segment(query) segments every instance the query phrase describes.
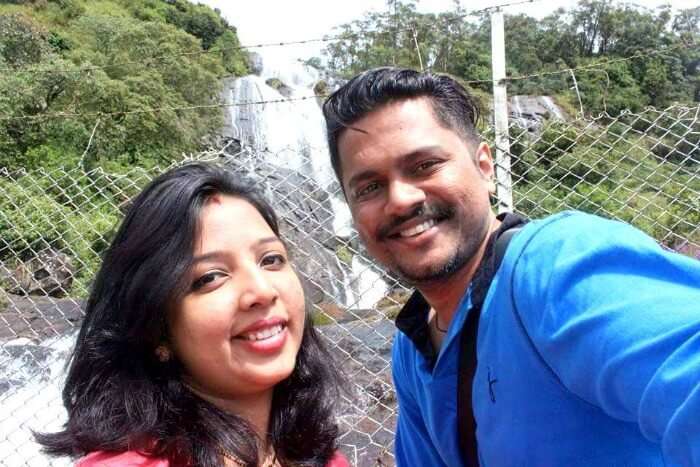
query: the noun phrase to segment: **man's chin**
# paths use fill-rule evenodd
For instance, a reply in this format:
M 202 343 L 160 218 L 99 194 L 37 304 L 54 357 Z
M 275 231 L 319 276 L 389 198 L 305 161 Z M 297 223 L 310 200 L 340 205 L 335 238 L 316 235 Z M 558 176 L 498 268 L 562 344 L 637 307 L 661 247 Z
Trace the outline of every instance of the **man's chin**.
M 450 258 L 449 260 L 429 263 L 419 264 L 414 263 L 408 264 L 395 264 L 394 267 L 390 268 L 393 273 L 409 284 L 414 286 L 418 286 L 448 279 L 460 269 L 465 263 L 458 258 Z

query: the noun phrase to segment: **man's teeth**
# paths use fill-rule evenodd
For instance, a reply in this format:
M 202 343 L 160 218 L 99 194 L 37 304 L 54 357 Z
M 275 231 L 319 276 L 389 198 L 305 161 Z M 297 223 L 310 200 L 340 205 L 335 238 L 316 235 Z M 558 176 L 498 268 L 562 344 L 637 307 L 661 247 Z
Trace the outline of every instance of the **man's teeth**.
M 241 337 L 246 340 L 257 341 L 267 339 L 280 333 L 281 333 L 284 327 L 282 324 L 278 324 L 269 328 L 264 329 L 254 332 L 243 334 Z
M 414 227 L 405 230 L 400 232 L 400 237 L 408 237 L 417 235 L 427 230 L 436 224 L 436 220 L 428 220 Z

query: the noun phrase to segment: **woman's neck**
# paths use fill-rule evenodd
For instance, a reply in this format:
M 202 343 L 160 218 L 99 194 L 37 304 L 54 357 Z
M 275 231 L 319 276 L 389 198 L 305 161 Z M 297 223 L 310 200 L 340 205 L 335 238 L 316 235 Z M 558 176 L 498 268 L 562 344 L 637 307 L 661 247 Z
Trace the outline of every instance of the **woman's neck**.
M 192 385 L 186 383 L 187 387 L 194 393 L 211 403 L 220 409 L 230 414 L 238 416 L 246 420 L 252 427 L 260 439 L 259 454 L 263 459 L 269 451 L 267 444 L 269 429 L 269 423 L 272 404 L 273 388 L 263 392 L 244 397 L 230 398 L 220 397 L 209 394 Z

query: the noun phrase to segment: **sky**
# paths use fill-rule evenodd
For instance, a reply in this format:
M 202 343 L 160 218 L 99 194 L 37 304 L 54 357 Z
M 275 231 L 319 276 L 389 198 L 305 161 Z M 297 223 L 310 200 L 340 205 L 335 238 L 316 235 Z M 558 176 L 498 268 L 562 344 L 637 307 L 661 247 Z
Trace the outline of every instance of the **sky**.
M 332 33 L 334 27 L 361 18 L 366 11 L 384 11 L 388 8 L 385 0 L 300 0 L 290 1 L 268 0 L 193 0 L 219 9 L 227 20 L 238 29 L 238 35 L 243 45 L 316 39 Z M 504 12 L 513 14 L 524 13 L 540 19 L 560 7 L 570 8 L 576 5 L 576 0 L 538 0 L 527 4 L 505 7 Z M 320 54 L 323 42 L 289 46 L 284 49 L 290 57 L 303 59 Z M 418 0 L 417 11 L 437 13 L 453 9 L 455 0 Z M 653 8 L 669 2 L 674 9 L 684 9 L 698 6 L 698 0 L 635 0 L 635 4 Z M 514 3 L 519 0 L 479 0 L 475 1 L 461 0 L 461 5 L 468 11 L 481 9 L 504 3 Z

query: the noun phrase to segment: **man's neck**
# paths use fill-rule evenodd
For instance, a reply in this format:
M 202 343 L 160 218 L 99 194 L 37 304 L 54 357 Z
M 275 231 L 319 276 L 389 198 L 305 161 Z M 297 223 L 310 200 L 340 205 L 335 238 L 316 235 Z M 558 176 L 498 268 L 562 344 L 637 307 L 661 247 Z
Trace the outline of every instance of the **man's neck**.
M 488 230 L 476 254 L 471 258 L 469 262 L 446 279 L 417 285 L 417 288 L 431 307 L 433 311 L 431 317 L 436 314 L 441 327 L 447 329 L 455 313 L 460 302 L 471 282 L 480 264 L 485 252 L 488 241 L 493 232 L 497 230 L 501 222 L 494 217 L 491 222 Z

